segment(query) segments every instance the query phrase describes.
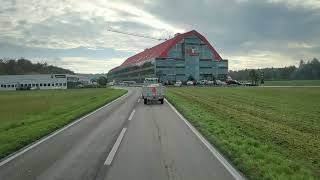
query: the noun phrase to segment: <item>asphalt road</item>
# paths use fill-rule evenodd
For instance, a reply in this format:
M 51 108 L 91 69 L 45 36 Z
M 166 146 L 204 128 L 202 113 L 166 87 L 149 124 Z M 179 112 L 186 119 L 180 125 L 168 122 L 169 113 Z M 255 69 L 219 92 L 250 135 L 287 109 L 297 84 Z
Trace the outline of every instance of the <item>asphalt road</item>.
M 128 94 L 120 99 L 75 123 L 71 126 L 30 148 L 9 161 L 0 163 L 0 180 L 79 180 L 83 179 L 122 180 L 154 180 L 179 179 L 183 180 L 194 179 L 204 180 L 209 179 L 225 180 L 230 179 L 241 179 L 232 167 L 220 157 L 215 155 L 212 150 L 185 122 L 170 106 L 166 101 L 164 105 L 158 104 L 145 105 L 139 100 L 140 88 L 129 88 Z

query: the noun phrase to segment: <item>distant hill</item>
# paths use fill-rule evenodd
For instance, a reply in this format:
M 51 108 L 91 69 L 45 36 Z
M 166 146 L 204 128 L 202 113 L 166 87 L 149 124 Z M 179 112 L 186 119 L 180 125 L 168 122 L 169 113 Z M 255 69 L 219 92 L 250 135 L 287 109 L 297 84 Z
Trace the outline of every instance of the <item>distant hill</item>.
M 21 58 L 22 59 L 0 59 L 0 75 L 14 75 L 33 74 L 75 74 L 73 71 L 66 69 L 50 65 L 46 63 L 33 63 L 29 60 Z
M 102 73 L 90 74 L 86 74 L 78 73 L 76 74 L 82 76 L 87 77 L 93 81 L 97 81 L 99 77 L 104 76 L 102 77 L 107 77 L 107 74 Z

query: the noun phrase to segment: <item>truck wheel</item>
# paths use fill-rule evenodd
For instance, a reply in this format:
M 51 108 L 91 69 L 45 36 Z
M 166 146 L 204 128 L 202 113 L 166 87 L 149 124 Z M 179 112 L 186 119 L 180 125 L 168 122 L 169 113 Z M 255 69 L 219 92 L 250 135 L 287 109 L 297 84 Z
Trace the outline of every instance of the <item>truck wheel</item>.
M 164 102 L 164 99 L 160 99 L 161 104 L 165 103 Z
M 144 99 L 144 104 L 147 104 L 147 99 Z

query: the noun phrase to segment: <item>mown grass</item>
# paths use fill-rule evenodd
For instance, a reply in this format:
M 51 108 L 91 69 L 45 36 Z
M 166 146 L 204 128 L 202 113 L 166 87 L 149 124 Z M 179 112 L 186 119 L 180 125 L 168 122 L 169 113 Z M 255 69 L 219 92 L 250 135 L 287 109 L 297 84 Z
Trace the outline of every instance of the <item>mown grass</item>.
M 265 86 L 320 86 L 320 80 L 287 80 L 285 81 L 265 81 Z
M 320 89 L 316 88 L 169 88 L 167 94 L 167 99 L 174 104 L 177 109 L 216 146 L 250 179 L 320 179 Z
M 0 109 L 0 159 L 11 153 L 40 138 L 80 117 L 109 102 L 124 94 L 125 90 L 105 88 L 99 88 L 97 89 L 85 89 L 63 90 L 30 91 L 10 92 L 0 92 L 0 100 L 1 104 Z

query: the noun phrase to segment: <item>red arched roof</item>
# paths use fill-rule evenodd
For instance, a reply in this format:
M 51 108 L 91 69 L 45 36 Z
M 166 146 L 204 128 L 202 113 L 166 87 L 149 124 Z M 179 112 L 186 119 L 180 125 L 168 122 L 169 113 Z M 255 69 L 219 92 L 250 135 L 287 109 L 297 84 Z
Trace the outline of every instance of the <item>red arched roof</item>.
M 131 57 L 130 57 L 124 62 L 120 65 L 120 67 L 129 65 L 155 58 L 167 58 L 169 50 L 174 46 L 180 41 L 185 38 L 185 37 L 194 35 L 196 36 L 206 44 L 208 45 L 208 46 L 214 54 L 216 60 L 222 60 L 222 58 L 208 41 L 206 38 L 196 31 L 194 30 L 188 32 L 181 34 L 180 34 L 164 42 L 137 54 Z M 112 70 L 119 68 L 117 67 L 113 69 Z

